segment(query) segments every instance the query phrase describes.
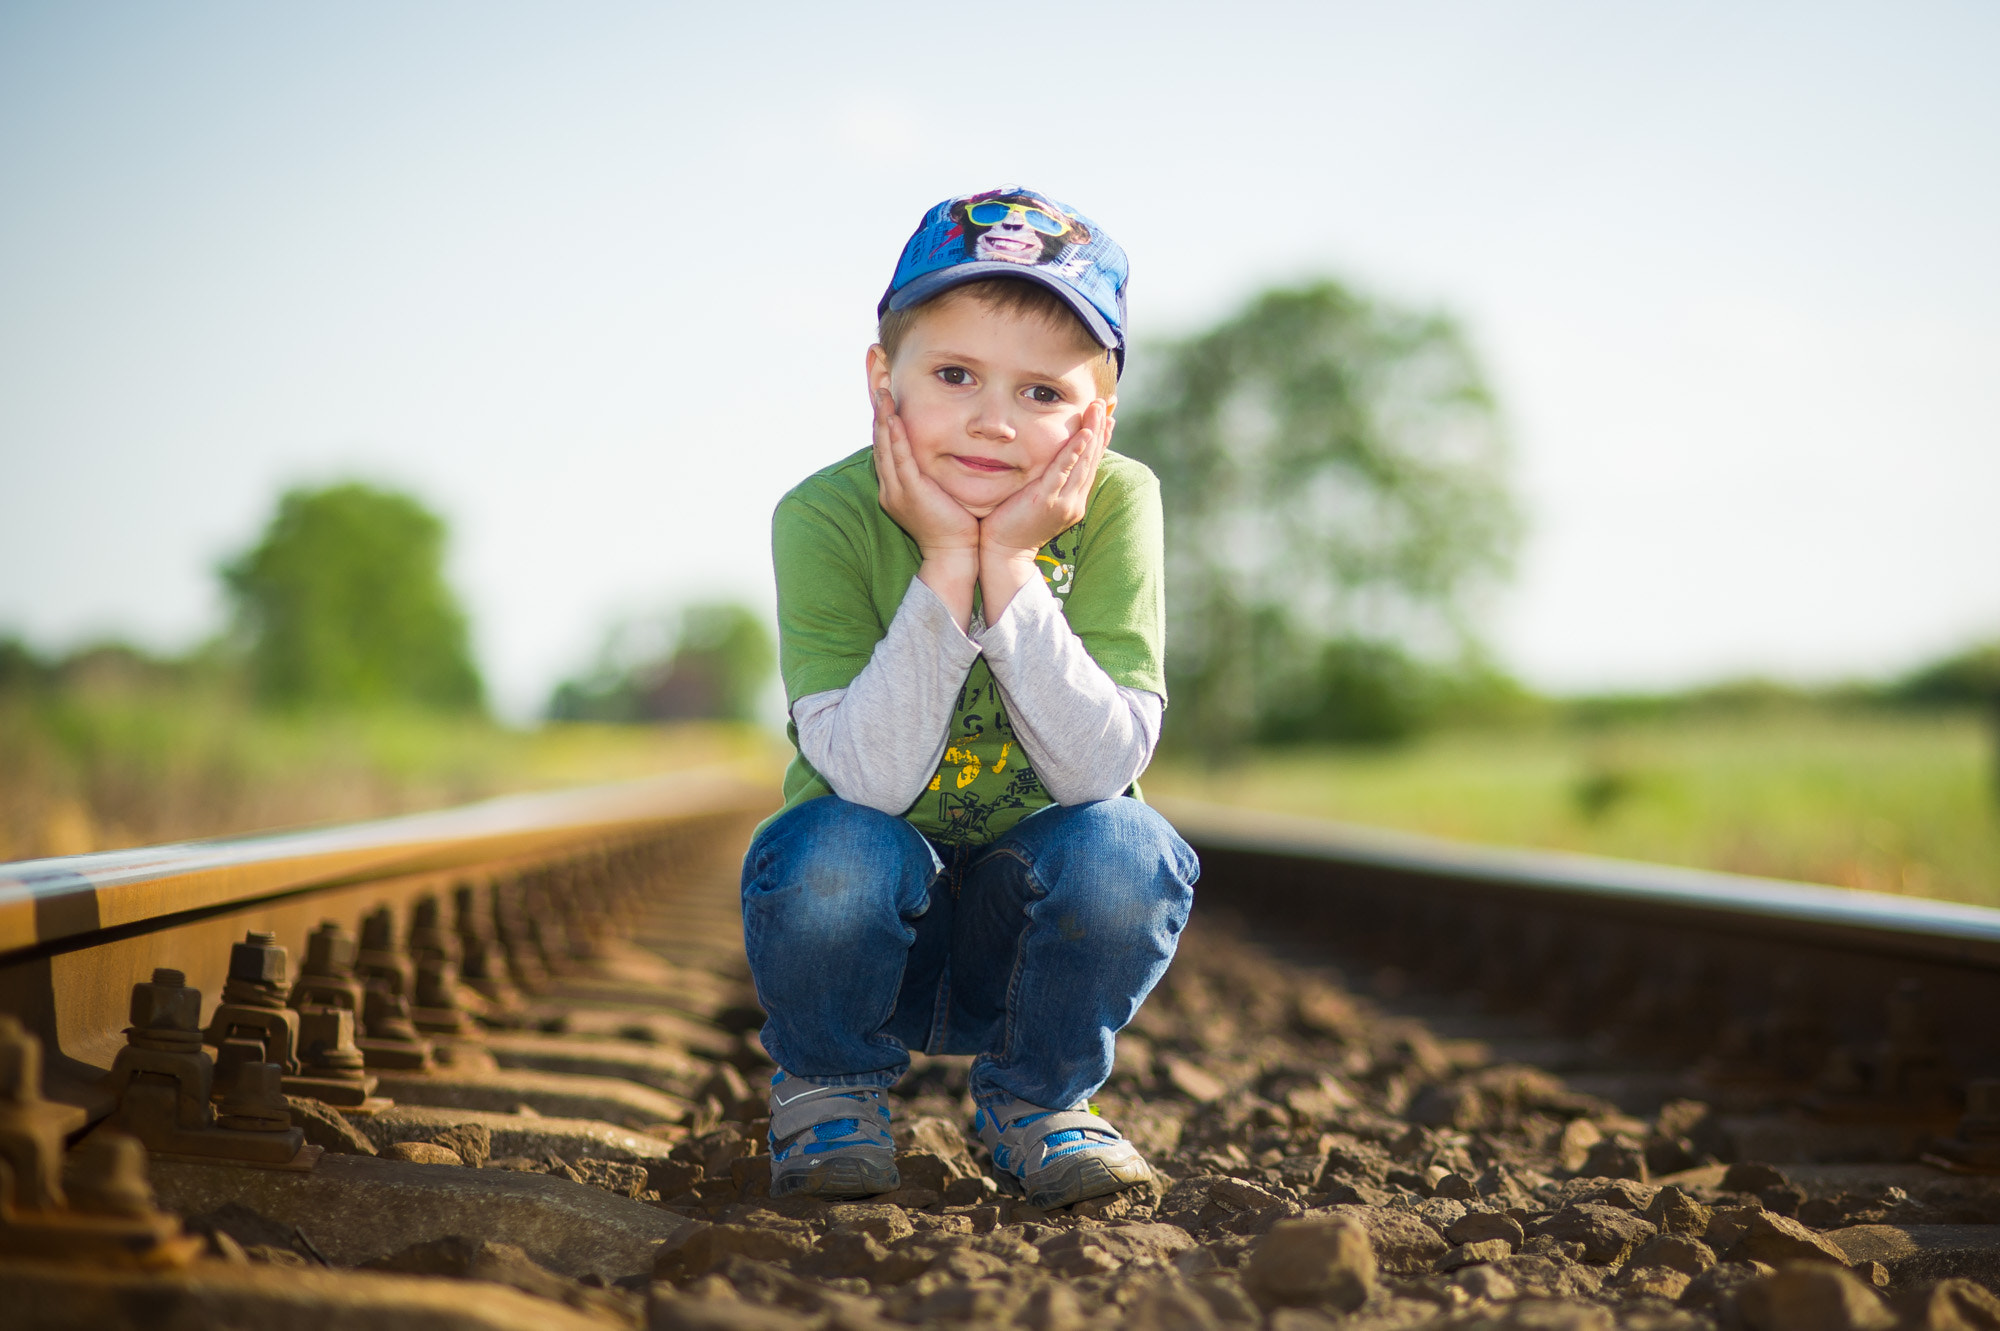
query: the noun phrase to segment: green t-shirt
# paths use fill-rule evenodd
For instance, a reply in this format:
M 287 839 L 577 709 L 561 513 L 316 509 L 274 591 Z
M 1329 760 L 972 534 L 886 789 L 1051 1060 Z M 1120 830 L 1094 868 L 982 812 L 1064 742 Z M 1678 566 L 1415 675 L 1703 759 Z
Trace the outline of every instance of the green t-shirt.
M 865 448 L 807 478 L 781 500 L 772 519 L 782 668 L 788 701 L 848 686 L 867 664 L 906 595 L 922 560 L 917 543 L 880 508 L 872 450 Z M 1083 520 L 1044 546 L 1039 562 L 1043 577 L 1091 657 L 1116 684 L 1165 696 L 1162 516 L 1156 477 L 1143 464 L 1109 451 L 1102 460 Z M 939 772 L 904 816 L 922 833 L 946 844 L 991 842 L 1029 814 L 1052 802 L 1017 741 L 986 661 L 978 658 L 961 687 Z M 833 791 L 801 754 L 795 753 L 784 780 L 785 810 Z

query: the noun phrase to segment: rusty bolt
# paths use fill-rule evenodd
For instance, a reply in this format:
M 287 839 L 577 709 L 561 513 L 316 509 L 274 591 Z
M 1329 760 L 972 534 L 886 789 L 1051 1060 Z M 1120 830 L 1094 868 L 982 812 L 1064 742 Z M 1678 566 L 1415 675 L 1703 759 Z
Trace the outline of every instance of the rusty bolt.
M 155 969 L 151 982 L 134 983 L 129 1010 L 131 1025 L 142 1030 L 153 1031 L 199 1032 L 200 991 L 186 986 L 184 972 L 166 968 Z
M 354 1040 L 354 1012 L 344 1008 L 313 1007 L 301 1012 L 298 1047 L 307 1075 L 324 1075 L 328 1073 L 360 1073 L 364 1066 L 364 1057 Z
M 325 921 L 308 936 L 304 974 L 345 977 L 351 974 L 358 952 L 356 940 L 336 921 Z
M 290 1112 L 282 1088 L 282 1069 L 276 1064 L 264 1062 L 245 1062 L 239 1066 L 234 1084 L 217 1106 L 217 1123 L 224 1128 L 254 1131 L 284 1131 L 291 1126 Z
M 430 955 L 420 964 L 416 986 L 415 1000 L 416 1006 L 434 1009 L 451 1009 L 458 1005 L 457 985 L 458 979 L 457 968 L 449 959 Z
M 144 1219 L 155 1210 L 155 1200 L 147 1174 L 147 1152 L 138 1138 L 106 1128 L 87 1136 L 73 1153 L 65 1182 L 68 1200 L 73 1209 L 86 1213 Z
M 360 945 L 363 951 L 397 952 L 394 916 L 389 907 L 381 905 L 363 919 Z
M 408 1001 L 404 997 L 383 987 L 371 985 L 366 992 L 362 1023 L 372 1039 L 415 1042 L 419 1037 L 412 1022 Z
M 228 979 L 248 981 L 265 986 L 282 986 L 286 981 L 288 970 L 288 954 L 286 949 L 278 945 L 274 933 L 249 931 L 243 941 L 232 945 L 228 974 Z

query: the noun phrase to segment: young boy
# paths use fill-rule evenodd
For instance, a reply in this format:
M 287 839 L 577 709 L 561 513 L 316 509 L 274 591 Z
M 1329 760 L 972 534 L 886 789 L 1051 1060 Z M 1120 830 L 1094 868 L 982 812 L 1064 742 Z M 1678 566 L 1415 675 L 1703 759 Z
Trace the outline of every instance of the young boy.
M 880 341 L 867 352 L 874 444 L 805 479 L 780 502 L 773 519 L 782 663 L 797 754 L 785 778 L 786 807 L 758 830 L 744 862 L 745 944 L 767 1020 L 761 1041 L 779 1068 L 770 1091 L 773 1195 L 863 1196 L 898 1187 L 885 1091 L 908 1066 L 908 1050 L 976 1055 L 970 1075 L 977 1133 L 1037 1207 L 1060 1206 L 1146 1180 L 1148 1164 L 1087 1102 L 1112 1070 L 1114 1039 L 1165 970 L 1191 905 L 1197 858 L 1132 784 L 1151 757 L 1164 705 L 1161 515 L 1156 480 L 1144 466 L 1107 451 L 1124 348 L 1126 256 L 1098 226 L 1043 195 L 1010 187 L 935 206 L 908 242 L 879 308 Z

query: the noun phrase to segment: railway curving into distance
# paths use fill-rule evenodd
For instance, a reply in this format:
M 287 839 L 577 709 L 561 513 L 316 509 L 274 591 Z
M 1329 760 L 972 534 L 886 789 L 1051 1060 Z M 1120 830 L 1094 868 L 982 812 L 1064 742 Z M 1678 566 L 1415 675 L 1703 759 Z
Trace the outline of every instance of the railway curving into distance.
M 1180 957 L 1119 1042 L 1117 1070 L 1099 1099 L 1161 1172 L 1158 1185 L 1043 1213 L 1011 1194 L 966 1134 L 965 1060 L 919 1057 L 897 1095 L 902 1190 L 858 1204 L 768 1197 L 760 1018 L 742 957 L 735 882 L 742 845 L 773 793 L 727 772 L 700 772 L 358 825 L 0 866 L 0 1327 L 491 1329 L 890 1327 L 1369 1328 L 2000 1329 L 2000 912 L 1583 858 L 1488 851 L 1205 806 L 1167 806 L 1206 866 Z

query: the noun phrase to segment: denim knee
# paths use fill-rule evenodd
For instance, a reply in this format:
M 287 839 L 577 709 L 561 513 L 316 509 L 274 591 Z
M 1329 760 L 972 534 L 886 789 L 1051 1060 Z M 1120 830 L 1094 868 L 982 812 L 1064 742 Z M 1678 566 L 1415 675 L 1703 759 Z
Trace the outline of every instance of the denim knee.
M 801 804 L 774 821 L 756 838 L 746 855 L 742 883 L 747 925 L 754 920 L 762 930 L 804 933 L 828 948 L 878 935 L 883 925 L 923 914 L 929 883 L 941 866 L 927 841 L 904 819 L 830 795 Z
M 1064 913 L 1097 937 L 1133 932 L 1148 932 L 1162 926 L 1177 933 L 1187 919 L 1201 866 L 1194 852 L 1159 813 L 1134 798 L 1122 797 L 1079 805 L 1050 807 L 1018 825 L 1015 836 L 1046 901 L 1059 903 Z

